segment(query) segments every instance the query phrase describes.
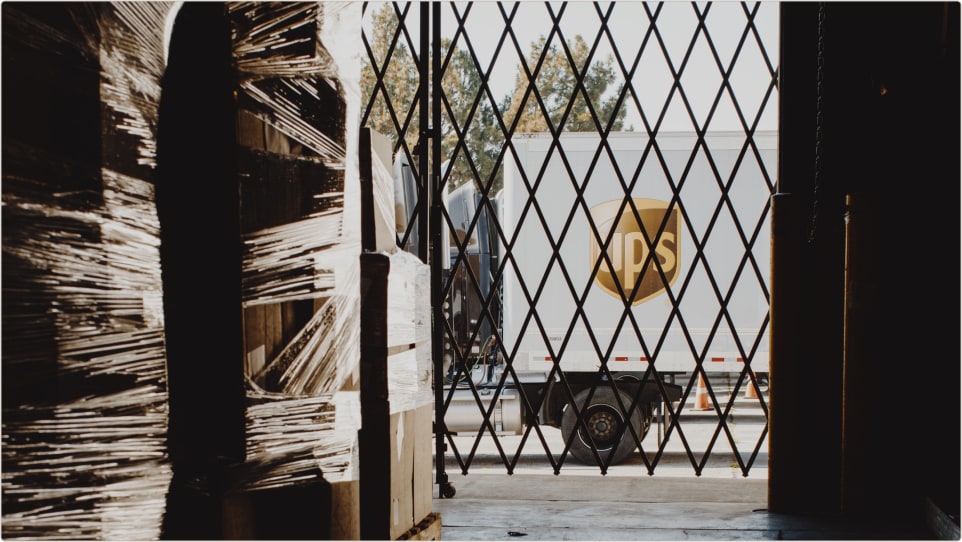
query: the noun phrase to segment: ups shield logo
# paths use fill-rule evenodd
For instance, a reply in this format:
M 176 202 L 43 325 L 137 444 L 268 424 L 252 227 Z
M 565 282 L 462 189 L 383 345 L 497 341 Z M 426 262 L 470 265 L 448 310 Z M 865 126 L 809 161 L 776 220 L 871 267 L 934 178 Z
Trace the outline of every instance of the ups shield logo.
M 622 299 L 616 284 L 620 284 L 633 305 L 637 305 L 663 292 L 666 286 L 654 262 L 656 258 L 670 286 L 679 276 L 680 246 L 679 238 L 680 226 L 680 216 L 677 206 L 671 210 L 666 225 L 658 236 L 659 229 L 669 211 L 667 202 L 651 199 L 635 198 L 633 201 L 646 233 L 651 241 L 651 248 L 647 243 L 641 227 L 630 206 L 626 205 L 620 216 L 616 216 L 623 200 L 613 200 L 590 208 L 591 215 L 603 240 L 614 230 L 607 252 L 615 272 L 602 260 L 594 282 L 611 296 Z M 600 247 L 594 236 L 590 235 L 590 261 L 593 266 L 601 258 Z M 655 254 L 648 262 L 648 254 L 652 247 Z M 632 292 L 639 281 L 640 285 L 632 297 Z

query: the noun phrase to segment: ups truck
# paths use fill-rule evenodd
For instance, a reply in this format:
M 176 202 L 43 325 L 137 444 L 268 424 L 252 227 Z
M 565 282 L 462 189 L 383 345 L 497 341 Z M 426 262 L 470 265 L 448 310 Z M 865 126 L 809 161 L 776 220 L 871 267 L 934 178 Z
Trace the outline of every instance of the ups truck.
M 768 205 L 775 162 L 775 132 L 755 133 L 750 146 L 742 132 L 707 132 L 701 140 L 695 133 L 662 133 L 652 142 L 645 133 L 621 132 L 608 135 L 605 147 L 597 133 L 564 133 L 556 142 L 548 132 L 516 135 L 504 164 L 504 189 L 484 203 L 472 181 L 449 192 L 445 204 L 454 230 L 448 232 L 450 260 L 446 261 L 444 314 L 449 331 L 445 335 L 445 431 L 478 434 L 487 411 L 491 429 L 503 434 L 519 434 L 531 423 L 559 428 L 574 457 L 583 463 L 622 462 L 636 450 L 627 423 L 642 440 L 666 402 L 679 402 L 683 389 L 676 381 L 688 382 L 699 363 L 707 373 L 741 373 L 747 360 L 756 373 L 768 373 Z M 522 393 L 535 413 L 523 407 Z M 509 358 L 513 369 L 502 379 Z M 585 409 L 583 425 L 575 412 Z

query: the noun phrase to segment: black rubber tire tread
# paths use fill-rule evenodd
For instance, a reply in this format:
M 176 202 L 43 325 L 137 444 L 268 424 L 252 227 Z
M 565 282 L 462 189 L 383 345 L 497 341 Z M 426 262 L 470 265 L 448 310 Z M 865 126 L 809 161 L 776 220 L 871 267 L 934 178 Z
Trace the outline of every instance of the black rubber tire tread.
M 591 398 L 591 406 L 598 405 L 608 405 L 624 419 L 624 411 L 619 407 L 612 389 L 604 384 L 600 384 Z M 580 435 L 576 435 L 573 440 L 569 452 L 574 458 L 583 463 L 591 465 L 597 463 L 589 443 L 584 442 Z M 624 433 L 614 452 L 614 458 L 609 465 L 615 465 L 624 461 L 635 451 L 634 440 L 629 430 L 625 429 Z M 561 432 L 566 443 L 571 434 L 580 428 L 573 408 L 568 404 L 565 408 L 562 418 Z M 631 422 L 640 439 L 644 437 L 644 425 L 643 405 L 639 404 L 635 408 L 631 416 Z M 583 411 L 585 401 L 590 390 L 583 390 L 575 396 L 576 403 Z M 618 393 L 626 411 L 631 405 L 631 398 L 619 389 Z M 602 461 L 607 461 L 610 451 L 598 449 Z

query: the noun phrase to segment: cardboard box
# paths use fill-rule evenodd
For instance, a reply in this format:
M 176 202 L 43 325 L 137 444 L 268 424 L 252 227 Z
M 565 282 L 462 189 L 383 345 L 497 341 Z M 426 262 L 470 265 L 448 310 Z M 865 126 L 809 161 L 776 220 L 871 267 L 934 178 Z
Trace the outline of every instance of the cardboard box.
M 391 505 L 390 538 L 396 540 L 420 523 L 432 512 L 432 483 L 433 475 L 431 422 L 433 415 L 433 409 L 431 403 L 412 409 L 391 414 Z

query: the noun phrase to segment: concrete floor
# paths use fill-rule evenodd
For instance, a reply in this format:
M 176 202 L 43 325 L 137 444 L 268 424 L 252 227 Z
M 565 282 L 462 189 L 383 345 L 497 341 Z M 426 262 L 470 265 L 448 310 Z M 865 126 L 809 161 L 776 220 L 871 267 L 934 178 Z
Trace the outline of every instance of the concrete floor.
M 657 476 L 641 477 L 565 474 L 532 474 L 472 473 L 466 476 L 448 473 L 457 495 L 450 499 L 434 499 L 434 511 L 441 514 L 441 540 L 832 540 L 930 540 L 935 538 L 923 525 L 901 525 L 896 518 L 888 524 L 788 516 L 766 512 L 767 480 L 763 478 L 708 478 Z

